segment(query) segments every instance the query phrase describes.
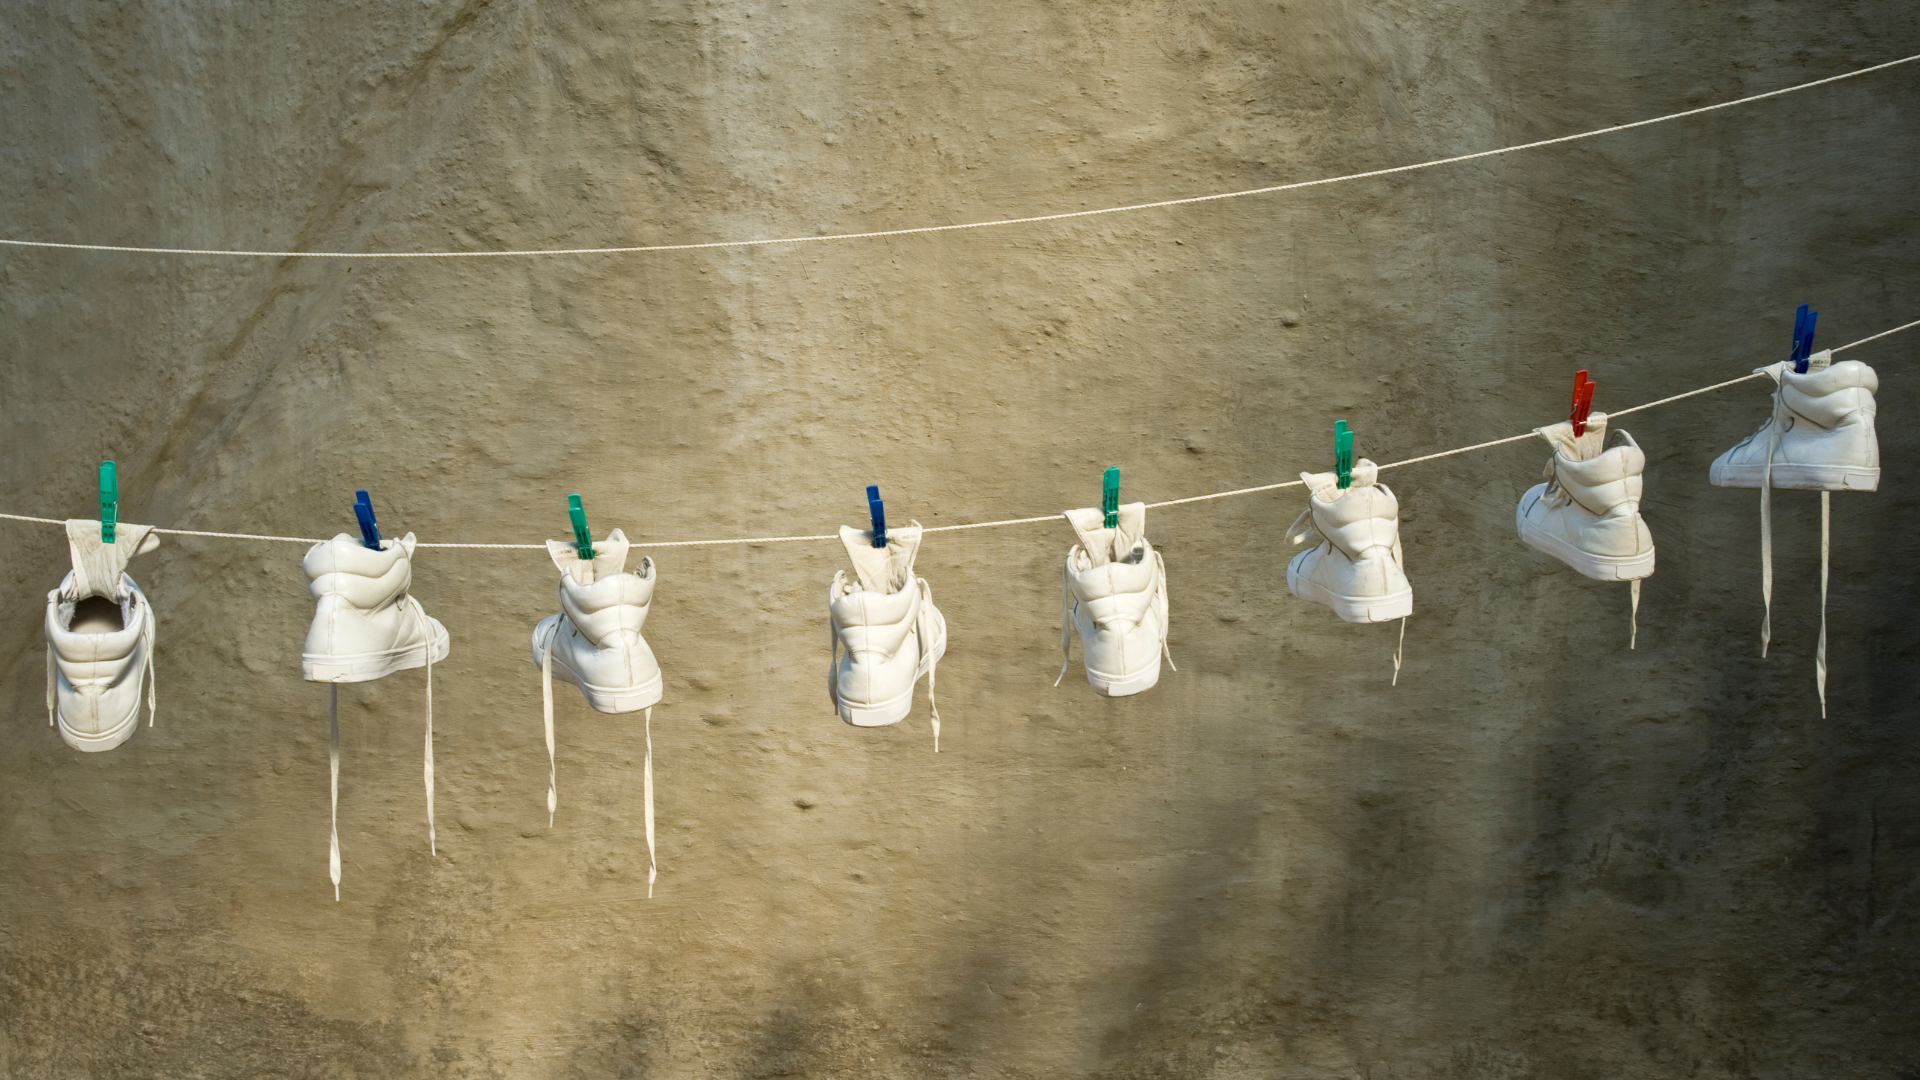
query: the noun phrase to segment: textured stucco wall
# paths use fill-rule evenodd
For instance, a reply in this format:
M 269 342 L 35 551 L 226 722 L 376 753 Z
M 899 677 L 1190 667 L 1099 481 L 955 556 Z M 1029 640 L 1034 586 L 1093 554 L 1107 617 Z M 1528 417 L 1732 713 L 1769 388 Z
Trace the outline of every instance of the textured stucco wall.
M 1857 351 L 1881 372 L 1882 490 L 1835 498 L 1831 719 L 1815 705 L 1816 500 L 1781 496 L 1775 652 L 1758 659 L 1757 495 L 1709 488 L 1705 466 L 1767 411 L 1754 384 L 1635 417 L 1660 561 L 1626 651 L 1626 588 L 1591 585 L 1513 539 L 1511 509 L 1545 457 L 1531 442 L 1394 472 L 1417 599 L 1400 686 L 1388 686 L 1392 628 L 1348 626 L 1285 593 L 1283 530 L 1303 503 L 1297 490 L 1152 512 L 1171 575 L 1175 673 L 1142 698 L 1097 700 L 1075 673 L 1053 690 L 1062 523 L 932 537 L 920 561 L 952 628 L 939 679 L 946 752 L 931 754 L 924 703 L 897 729 L 846 728 L 825 702 L 824 588 L 843 557 L 835 544 L 662 550 L 650 636 L 669 678 L 655 721 L 663 875 L 648 901 L 639 826 L 637 718 L 598 716 L 560 687 L 560 816 L 549 830 L 531 624 L 553 608 L 554 569 L 536 553 L 437 552 L 419 558 L 413 590 L 455 639 L 436 680 L 440 856 L 429 858 L 421 815 L 419 671 L 344 692 L 343 902 L 326 885 L 325 691 L 298 678 L 308 604 L 296 545 L 173 539 L 133 568 L 160 612 L 159 725 L 104 756 L 72 753 L 43 725 L 40 609 L 66 558 L 57 530 L 1 521 L 0 1072 L 10 1076 L 1711 1078 L 1920 1077 L 1920 708 L 1915 707 L 1916 333 Z M 1606 410 L 1730 377 L 1781 355 L 1794 303 L 1813 301 L 1829 346 L 1920 316 L 1920 67 L 1681 123 L 1407 177 L 1073 223 L 878 241 L 624 257 L 359 263 L 0 251 L 0 511 L 88 516 L 94 463 L 118 459 L 128 521 L 310 536 L 351 529 L 351 490 L 371 488 L 387 528 L 437 540 L 524 542 L 566 535 L 564 493 L 584 492 L 595 524 L 649 540 L 823 531 L 862 519 L 861 485 L 880 483 L 894 519 L 948 524 L 1087 506 L 1108 463 L 1147 501 L 1267 482 L 1328 466 L 1335 417 L 1380 461 L 1518 432 L 1558 417 L 1575 367 L 1592 369 Z M 948 2 L 933 0 L 186 4 L 19 0 L 0 9 L 0 235 L 212 247 L 421 250 L 695 241 L 965 221 L 1260 186 L 1558 135 L 1811 79 L 1920 50 L 1920 11 L 1905 2 Z

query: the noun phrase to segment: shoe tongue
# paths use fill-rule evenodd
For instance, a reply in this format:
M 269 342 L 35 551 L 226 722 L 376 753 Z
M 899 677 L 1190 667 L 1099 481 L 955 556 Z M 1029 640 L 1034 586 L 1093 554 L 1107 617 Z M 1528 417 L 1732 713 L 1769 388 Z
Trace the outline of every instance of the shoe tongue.
M 114 543 L 106 543 L 102 537 L 102 524 L 99 520 L 71 519 L 65 521 L 73 570 L 70 600 L 99 596 L 118 602 L 126 598 L 121 578 L 131 557 L 159 546 L 159 536 L 152 534 L 155 527 L 116 522 Z
M 623 572 L 630 545 L 623 532 L 616 527 L 604 541 L 593 544 L 594 557 L 591 561 L 581 559 L 576 545 L 572 542 L 551 540 L 547 541 L 549 553 L 555 564 L 565 574 L 571 574 L 576 584 L 585 585 Z
M 1534 429 L 1536 433 L 1549 443 L 1557 454 L 1571 461 L 1586 461 L 1598 456 L 1605 448 L 1607 429 L 1607 414 L 1595 412 L 1589 414 L 1584 433 L 1578 436 L 1574 436 L 1571 421 L 1565 421 L 1551 426 Z
M 1062 512 L 1075 531 L 1092 568 L 1124 558 L 1145 536 L 1145 503 L 1138 502 L 1120 505 L 1118 509 L 1118 525 L 1114 528 L 1104 527 L 1105 514 L 1101 508 L 1083 508 Z
M 853 565 L 862 589 L 889 595 L 904 590 L 913 580 L 913 564 L 924 529 L 915 521 L 907 526 L 887 529 L 887 546 L 880 548 L 873 547 L 871 530 L 860 530 L 845 526 L 840 528 L 840 537 Z

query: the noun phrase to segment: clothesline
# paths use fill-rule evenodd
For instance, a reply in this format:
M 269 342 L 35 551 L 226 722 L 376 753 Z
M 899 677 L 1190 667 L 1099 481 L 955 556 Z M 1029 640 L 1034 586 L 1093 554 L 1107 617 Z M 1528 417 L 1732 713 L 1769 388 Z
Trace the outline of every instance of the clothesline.
M 839 539 L 837 532 L 827 534 L 632 543 L 633 548 L 666 548 L 830 541 Z M 1468 453 L 1538 437 L 1532 431 L 1377 466 L 1381 471 Z M 1767 377 L 1758 372 L 1615 411 L 1608 414 L 1611 419 Z M 1224 491 L 1146 504 L 1148 509 L 1154 509 L 1302 486 L 1304 481 L 1297 480 Z M 325 542 L 314 538 L 157 528 L 152 531 L 165 535 L 310 544 Z M 1059 521 L 1059 513 L 1039 516 L 925 528 L 925 534 L 1013 526 Z M 419 548 L 490 550 L 547 550 L 546 544 L 443 543 L 418 543 Z M 1920 326 L 1918 319 L 1831 349 L 1837 353 Z M 64 520 L 0 513 L 0 519 L 63 526 Z
M 1573 134 L 1410 164 L 1323 178 L 1236 191 L 1087 210 L 951 224 L 862 232 L 696 243 L 526 250 L 403 252 L 333 252 L 200 249 L 69 243 L 0 238 L 0 246 L 145 254 L 271 258 L 388 259 L 518 257 L 627 254 L 778 245 L 879 238 L 1031 224 L 1179 206 L 1295 190 L 1400 174 L 1567 143 L 1695 116 L 1781 96 L 1892 68 L 1920 59 L 1919 53 L 1857 70 L 1720 103 Z

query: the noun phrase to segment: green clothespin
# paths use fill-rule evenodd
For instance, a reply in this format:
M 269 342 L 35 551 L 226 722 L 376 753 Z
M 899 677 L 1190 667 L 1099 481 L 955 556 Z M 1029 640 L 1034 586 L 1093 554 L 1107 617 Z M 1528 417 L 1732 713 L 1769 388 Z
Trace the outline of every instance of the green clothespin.
M 101 533 L 104 542 L 115 543 L 118 497 L 116 467 L 113 461 L 107 460 L 102 462 L 99 468 L 99 486 Z
M 1353 460 L 1353 443 L 1354 437 L 1345 420 L 1338 420 L 1335 425 L 1335 440 L 1337 483 L 1340 490 L 1351 487 Z
M 1119 501 L 1119 467 L 1110 467 L 1105 470 L 1103 481 L 1103 497 L 1104 527 L 1115 528 L 1119 523 L 1118 513 Z
M 592 561 L 595 556 L 580 494 L 570 494 L 568 498 L 569 506 L 569 513 L 576 540 L 578 555 L 584 561 Z

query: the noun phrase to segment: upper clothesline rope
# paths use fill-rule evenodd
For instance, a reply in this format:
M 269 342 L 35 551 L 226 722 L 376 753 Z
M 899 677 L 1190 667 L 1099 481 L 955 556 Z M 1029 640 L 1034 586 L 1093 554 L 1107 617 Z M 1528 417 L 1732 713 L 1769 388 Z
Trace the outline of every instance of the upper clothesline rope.
M 838 533 L 826 534 L 631 543 L 632 548 L 662 548 L 743 545 L 838 540 Z M 1609 419 L 1668 404 L 1765 377 L 1764 372 L 1754 373 L 1608 413 Z M 1468 453 L 1538 437 L 1530 432 L 1379 465 L 1381 471 Z M 1295 480 L 1145 504 L 1149 510 L 1302 486 L 1305 481 Z M 156 528 L 152 532 L 169 535 L 311 544 L 325 542 L 314 538 Z M 925 528 L 924 534 L 1011 526 L 1058 521 L 1059 513 L 1030 517 Z M 496 550 L 548 550 L 546 543 L 526 544 L 468 543 L 417 543 L 418 548 Z M 1920 320 L 1915 320 L 1829 350 L 1836 353 L 1920 326 Z M 64 520 L 0 513 L 0 519 L 64 526 Z
M 1087 210 L 951 224 L 875 231 L 696 243 L 522 250 L 412 252 L 331 252 L 200 249 L 89 244 L 10 239 L 0 239 L 1 246 L 145 254 L 274 258 L 400 259 L 445 258 L 538 257 L 666 252 L 870 239 L 1031 224 L 1179 206 L 1297 190 L 1371 178 L 1394 175 L 1567 143 L 1690 117 L 1773 98 L 1885 70 L 1920 59 L 1919 53 L 1857 70 L 1759 94 L 1628 123 L 1557 137 L 1416 163 L 1330 177 L 1243 190 Z

